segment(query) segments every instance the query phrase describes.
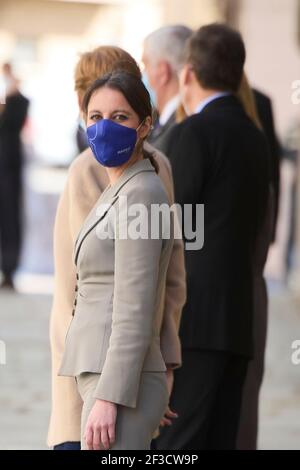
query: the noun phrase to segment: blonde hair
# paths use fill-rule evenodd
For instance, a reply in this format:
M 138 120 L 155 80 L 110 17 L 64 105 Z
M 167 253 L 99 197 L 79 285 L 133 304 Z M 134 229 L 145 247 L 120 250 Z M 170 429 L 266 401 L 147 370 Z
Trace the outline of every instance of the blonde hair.
M 181 123 L 183 121 L 188 117 L 186 113 L 182 103 L 180 103 L 177 108 L 176 111 L 176 123 Z
M 75 68 L 74 78 L 75 82 L 75 90 L 81 99 L 82 99 L 87 90 L 95 80 L 106 74 L 119 69 L 120 70 L 126 71 L 140 78 L 141 78 L 141 73 L 138 64 L 131 55 L 121 48 L 114 46 L 100 46 L 91 51 L 81 54 L 80 58 Z
M 254 123 L 259 129 L 263 129 L 259 118 L 255 100 L 254 94 L 250 86 L 245 72 L 243 72 L 242 80 L 241 81 L 240 86 L 237 92 L 237 96 L 242 104 L 247 115 Z

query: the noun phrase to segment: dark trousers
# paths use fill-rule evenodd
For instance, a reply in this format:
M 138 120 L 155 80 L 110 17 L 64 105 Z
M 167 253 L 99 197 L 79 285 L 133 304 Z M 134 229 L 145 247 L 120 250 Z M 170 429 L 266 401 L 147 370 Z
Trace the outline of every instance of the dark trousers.
M 249 363 L 247 374 L 244 386 L 239 429 L 237 441 L 237 450 L 256 450 L 257 446 L 259 407 L 259 396 L 264 374 L 264 362 L 267 332 L 267 320 L 268 302 L 266 284 L 262 275 L 255 278 L 254 291 L 254 319 L 253 326 L 254 348 L 254 358 Z
M 174 371 L 174 386 L 169 406 L 180 415 L 174 420 L 172 426 L 161 429 L 161 434 L 153 443 L 153 449 L 162 450 L 178 450 L 235 449 L 239 422 L 242 394 L 248 363 L 246 358 L 224 352 L 193 350 L 183 350 L 183 363 L 182 367 Z
M 0 169 L 1 173 L 0 178 L 0 243 L 1 265 L 1 270 L 5 276 L 11 276 L 17 268 L 19 260 L 21 244 L 21 229 L 22 225 L 21 220 L 22 192 L 21 172 L 19 169 L 13 170 L 12 169 L 4 170 Z
M 54 450 L 81 450 L 81 445 L 80 441 L 78 442 L 65 442 L 54 446 L 53 449 Z

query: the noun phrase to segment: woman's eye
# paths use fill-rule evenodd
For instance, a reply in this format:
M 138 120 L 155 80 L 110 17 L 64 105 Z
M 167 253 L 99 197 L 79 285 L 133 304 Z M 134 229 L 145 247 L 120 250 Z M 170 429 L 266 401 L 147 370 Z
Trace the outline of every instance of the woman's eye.
M 114 116 L 114 120 L 119 121 L 124 121 L 128 119 L 128 117 L 127 116 L 122 114 L 119 114 Z
M 101 117 L 99 114 L 94 114 L 90 116 L 90 119 L 94 121 L 96 121 L 102 118 Z

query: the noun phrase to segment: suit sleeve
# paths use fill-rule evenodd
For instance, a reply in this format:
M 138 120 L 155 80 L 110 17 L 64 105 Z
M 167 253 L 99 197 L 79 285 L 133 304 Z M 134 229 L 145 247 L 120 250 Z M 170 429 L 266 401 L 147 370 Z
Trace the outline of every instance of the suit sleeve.
M 151 342 L 160 259 L 162 247 L 162 238 L 133 239 L 130 235 L 126 240 L 120 237 L 121 232 L 127 224 L 122 208 L 119 204 L 115 243 L 115 282 L 112 321 L 112 330 L 106 359 L 93 397 L 130 407 L 136 407 L 141 372 L 146 354 Z M 143 203 L 149 209 L 154 197 L 150 194 L 146 194 L 147 190 L 135 188 L 127 196 L 127 205 L 137 202 L 137 193 L 143 192 Z M 147 214 L 148 225 L 150 228 L 150 219 Z
M 203 176 L 205 168 L 205 160 L 207 157 L 208 149 L 206 148 L 204 135 L 199 135 L 190 122 L 183 122 L 178 129 L 174 128 L 172 145 L 170 147 L 170 158 L 172 166 L 175 192 L 175 202 L 181 205 L 182 209 L 185 204 L 189 204 L 202 203 L 199 199 L 203 181 Z

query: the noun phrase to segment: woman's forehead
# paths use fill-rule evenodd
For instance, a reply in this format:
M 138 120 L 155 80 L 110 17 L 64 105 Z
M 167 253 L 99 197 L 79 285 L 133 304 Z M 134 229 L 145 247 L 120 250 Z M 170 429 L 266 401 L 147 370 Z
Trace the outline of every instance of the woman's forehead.
M 111 110 L 117 108 L 117 109 L 121 108 L 125 110 L 125 109 L 129 111 L 132 110 L 130 106 L 124 95 L 118 90 L 111 89 L 107 87 L 102 87 L 94 92 L 92 96 L 89 103 L 89 109 L 96 107 L 101 108 L 106 108 L 106 110 L 110 109 Z

